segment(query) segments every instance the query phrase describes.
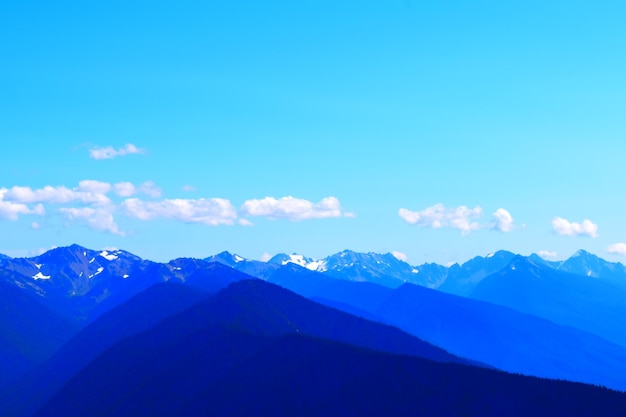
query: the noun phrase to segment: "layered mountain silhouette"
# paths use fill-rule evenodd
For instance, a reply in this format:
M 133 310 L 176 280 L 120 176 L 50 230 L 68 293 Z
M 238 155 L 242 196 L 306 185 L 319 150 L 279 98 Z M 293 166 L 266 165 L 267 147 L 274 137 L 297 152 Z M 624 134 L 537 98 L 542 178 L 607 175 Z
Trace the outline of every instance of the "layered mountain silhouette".
M 626 349 L 599 336 L 570 326 L 560 325 L 545 319 L 491 303 L 453 295 L 411 284 L 405 284 L 395 290 L 375 284 L 330 279 L 326 276 L 295 265 L 286 265 L 267 278 L 272 282 L 327 305 L 355 315 L 391 324 L 460 356 L 488 363 L 500 369 L 530 375 L 588 382 L 618 389 L 626 389 Z
M 569 415 L 619 415 L 626 412 L 626 395 L 586 385 L 529 378 L 464 364 L 462 360 L 393 328 L 366 321 L 319 305 L 274 285 L 257 280 L 238 282 L 209 298 L 143 332 L 115 344 L 76 375 L 35 416 L 212 415 L 401 415 L 421 413 L 428 415 L 554 415 L 558 413 Z
M 626 287 L 622 284 L 615 284 L 614 280 L 602 279 L 556 270 L 544 265 L 537 264 L 524 257 L 517 256 L 507 267 L 485 278 L 471 293 L 472 298 L 510 307 L 518 311 L 545 318 L 556 323 L 572 326 L 601 336 L 626 347 Z
M 41 412 L 63 412 L 65 401 L 84 403 L 101 401 L 100 393 L 88 392 L 78 401 L 67 388 L 76 384 L 119 399 L 117 413 L 140 413 L 143 402 L 160 389 L 150 384 L 150 390 L 140 389 L 150 374 L 173 394 L 163 394 L 162 409 L 194 412 L 209 397 L 216 416 L 229 410 L 282 412 L 275 408 L 278 400 L 259 387 L 284 389 L 294 395 L 293 404 L 310 413 L 360 410 L 356 404 L 342 410 L 338 401 L 349 389 L 324 379 L 332 379 L 367 390 L 366 377 L 354 368 L 370 369 L 373 380 L 393 377 L 366 361 L 347 368 L 335 364 L 335 354 L 389 363 L 400 359 L 408 367 L 443 367 L 413 361 L 446 362 L 451 377 L 467 367 L 490 382 L 495 369 L 530 375 L 589 383 L 621 390 L 626 389 L 626 340 L 622 334 L 626 324 L 626 270 L 622 264 L 608 262 L 583 250 L 564 261 L 548 261 L 535 255 L 527 257 L 501 251 L 447 267 L 435 264 L 412 266 L 393 255 L 346 251 L 318 260 L 299 255 L 279 254 L 266 263 L 223 252 L 205 259 L 181 258 L 165 263 L 151 262 L 119 249 L 95 251 L 74 245 L 29 258 L 0 257 L 0 333 L 0 414 L 10 416 L 28 417 L 47 402 Z M 305 353 L 310 350 L 337 369 L 319 365 L 319 380 L 335 388 L 303 394 L 297 387 L 307 379 L 275 361 L 277 351 L 291 367 L 298 360 L 307 373 L 315 366 Z M 180 378 L 174 360 L 184 369 L 197 360 L 197 375 L 192 371 L 183 391 L 166 381 L 168 377 Z M 248 408 L 240 394 L 225 387 L 246 386 L 249 377 L 260 408 Z M 371 397 L 401 414 L 408 403 L 429 411 L 429 401 L 410 403 L 408 390 L 396 410 L 384 398 Z M 111 372 L 110 387 L 92 386 L 93 372 Z M 545 383 L 548 391 L 555 389 L 552 381 L 520 379 L 532 398 L 536 385 Z M 501 406 L 484 393 L 468 390 L 491 407 L 485 415 Z M 446 381 L 432 384 L 456 398 L 456 385 Z M 142 383 L 128 377 L 128 386 L 116 379 L 130 374 L 143 377 Z M 479 414 L 473 405 L 446 410 Z M 124 366 L 101 365 L 112 354 Z M 204 383 L 196 379 L 204 365 L 210 368 Z M 542 412 L 559 403 L 549 401 L 535 411 Z M 219 400 L 207 395 L 207 389 L 219 393 Z M 110 392 L 115 386 L 134 394 Z M 408 375 L 406 383 L 422 384 Z M 581 396 L 592 393 L 583 385 Z M 518 397 L 502 394 L 515 403 Z

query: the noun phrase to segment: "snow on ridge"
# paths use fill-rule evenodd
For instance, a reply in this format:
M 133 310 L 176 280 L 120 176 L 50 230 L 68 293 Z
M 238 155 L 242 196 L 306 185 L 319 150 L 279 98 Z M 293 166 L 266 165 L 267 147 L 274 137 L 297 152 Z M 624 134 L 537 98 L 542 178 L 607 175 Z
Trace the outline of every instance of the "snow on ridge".
M 240 262 L 245 261 L 245 259 L 240 256 L 236 254 L 234 256 L 235 262 L 239 263 Z
M 42 274 L 44 273 L 39 272 L 35 275 L 31 277 L 36 280 L 41 279 L 49 279 L 52 277 L 48 276 Z
M 486 258 L 491 258 L 496 254 L 492 252 L 492 253 L 487 254 Z
M 285 265 L 289 263 L 293 263 L 313 271 L 323 272 L 327 270 L 326 264 L 326 260 L 313 260 L 305 258 L 303 255 L 297 254 L 291 254 L 287 260 L 282 261 L 282 265 Z
M 110 261 L 111 261 L 115 260 L 119 258 L 115 253 L 109 253 L 108 251 L 104 250 L 99 255 L 104 258 Z

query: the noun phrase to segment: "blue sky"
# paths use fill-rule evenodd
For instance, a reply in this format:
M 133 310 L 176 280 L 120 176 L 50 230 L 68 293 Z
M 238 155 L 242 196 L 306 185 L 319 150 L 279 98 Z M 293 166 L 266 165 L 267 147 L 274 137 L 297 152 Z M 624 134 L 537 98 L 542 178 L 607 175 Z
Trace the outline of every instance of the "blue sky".
M 410 263 L 463 261 L 501 248 L 524 254 L 536 252 L 561 260 L 581 247 L 613 261 L 626 257 L 623 180 L 626 176 L 626 55 L 625 4 L 621 2 L 526 2 L 514 6 L 498 2 L 427 2 L 402 1 L 228 2 L 109 2 L 97 5 L 80 2 L 4 2 L 1 6 L 0 122 L 0 252 L 14 256 L 32 255 L 50 247 L 78 243 L 91 248 L 117 247 L 160 262 L 180 256 L 204 257 L 226 249 L 254 259 L 280 252 L 298 252 L 317 259 L 344 249 L 405 254 Z

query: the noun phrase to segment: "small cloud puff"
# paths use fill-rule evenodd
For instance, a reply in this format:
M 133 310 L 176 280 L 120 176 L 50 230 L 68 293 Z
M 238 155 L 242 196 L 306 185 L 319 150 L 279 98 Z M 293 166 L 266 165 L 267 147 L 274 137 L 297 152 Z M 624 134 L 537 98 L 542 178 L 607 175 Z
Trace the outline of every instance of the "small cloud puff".
M 196 191 L 196 187 L 195 187 L 191 185 L 185 185 L 180 189 L 185 192 L 191 192 Z
M 608 253 L 615 254 L 626 255 L 626 243 L 616 243 L 608 246 L 607 251 Z
M 397 259 L 401 261 L 406 262 L 407 260 L 408 259 L 406 254 L 398 251 L 392 251 L 391 254 Z
M 124 236 L 125 232 L 119 230 L 118 226 L 114 220 L 112 207 L 79 207 L 81 208 L 72 207 L 70 208 L 59 208 L 60 212 L 64 214 L 68 221 L 80 221 L 85 223 L 89 227 L 95 230 L 104 231 L 117 235 Z
M 446 207 L 442 204 L 438 204 L 419 211 L 413 211 L 403 208 L 399 209 L 398 215 L 408 223 L 424 227 L 428 227 L 436 229 L 447 227 L 459 230 L 464 234 L 468 234 L 472 231 L 480 228 L 480 224 L 471 220 L 483 216 L 483 211 L 479 206 L 472 209 L 465 206 L 461 206 L 453 208 Z
M 596 238 L 599 236 L 597 232 L 598 230 L 598 225 L 585 218 L 582 223 L 572 222 L 566 219 L 557 216 L 551 223 L 554 231 L 559 235 L 566 236 L 587 236 L 592 238 Z
M 503 208 L 498 208 L 493 214 L 493 220 L 494 218 L 492 229 L 502 232 L 509 232 L 513 230 L 514 226 L 514 221 L 512 216 L 507 210 Z
M 132 154 L 144 154 L 145 150 L 137 147 L 131 143 L 127 143 L 124 147 L 116 149 L 112 146 L 100 147 L 95 147 L 89 150 L 90 157 L 97 160 L 110 159 L 120 156 L 124 156 Z
M 545 259 L 546 258 L 555 258 L 557 255 L 557 253 L 553 251 L 544 250 L 540 250 L 537 254 L 541 257 Z

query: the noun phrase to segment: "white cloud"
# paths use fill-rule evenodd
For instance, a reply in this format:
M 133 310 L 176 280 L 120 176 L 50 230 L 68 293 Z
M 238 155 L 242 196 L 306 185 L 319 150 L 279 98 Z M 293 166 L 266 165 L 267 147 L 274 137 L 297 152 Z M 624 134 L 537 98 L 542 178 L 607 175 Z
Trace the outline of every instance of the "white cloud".
M 493 225 L 493 229 L 502 232 L 510 232 L 514 226 L 514 222 L 513 218 L 509 212 L 506 209 L 500 208 L 493 213 L 494 222 Z
M 43 214 L 43 209 L 40 205 L 35 209 L 31 209 L 25 204 L 2 201 L 0 198 L 0 217 L 10 220 L 15 221 L 19 219 L 19 214 Z
M 162 191 L 153 181 L 147 181 L 137 186 L 129 182 L 120 182 L 113 185 L 113 189 L 116 194 L 121 197 L 130 197 L 138 193 L 142 193 L 154 198 L 158 198 L 162 195 Z
M 102 192 L 93 192 L 94 188 L 100 190 L 104 189 L 107 183 L 103 183 L 95 181 L 87 180 L 79 182 L 79 187 L 72 189 L 62 186 L 53 187 L 48 185 L 39 189 L 33 189 L 29 187 L 15 186 L 9 189 L 4 189 L 3 199 L 10 202 L 26 204 L 39 203 L 55 203 L 60 204 L 78 201 L 87 204 L 106 204 L 110 203 L 110 199 Z
M 70 221 L 82 221 L 89 227 L 96 230 L 109 232 L 113 234 L 124 236 L 124 232 L 120 231 L 113 217 L 113 207 L 93 207 L 69 208 L 65 207 L 58 210 Z
M 136 192 L 136 188 L 132 183 L 128 182 L 120 182 L 115 184 L 114 185 L 113 187 L 116 194 L 121 197 L 129 197 L 133 196 Z
M 391 251 L 392 255 L 397 259 L 401 261 L 406 262 L 407 260 L 408 259 L 406 254 L 398 251 Z
M 461 230 L 464 235 L 481 227 L 479 223 L 471 220 L 479 218 L 483 215 L 483 210 L 478 206 L 472 209 L 465 206 L 461 206 L 454 208 L 450 208 L 446 207 L 442 204 L 437 204 L 420 211 L 412 211 L 407 209 L 401 208 L 398 213 L 400 217 L 410 224 L 414 224 L 422 227 L 439 228 L 448 227 Z
M 356 213 L 352 212 L 344 212 L 343 216 L 347 218 L 356 218 Z
M 119 156 L 123 156 L 133 154 L 144 154 L 145 150 L 138 148 L 134 144 L 128 143 L 123 148 L 116 149 L 111 146 L 101 147 L 95 147 L 89 150 L 90 157 L 97 160 L 107 159 L 111 159 Z
M 261 255 L 260 259 L 262 262 L 266 262 L 270 260 L 272 257 L 272 255 L 266 252 Z
M 229 200 L 219 198 L 203 199 L 167 199 L 156 202 L 147 202 L 135 198 L 125 200 L 122 204 L 121 207 L 126 215 L 142 220 L 151 220 L 157 218 L 162 218 L 178 220 L 188 223 L 202 223 L 213 226 L 220 225 L 232 225 L 237 218 L 237 213 Z
M 77 191 L 89 193 L 101 194 L 105 194 L 109 192 L 112 188 L 110 183 L 93 180 L 84 180 L 79 182 L 79 186 L 77 187 Z
M 5 188 L 0 188 L 0 218 L 4 218 L 13 221 L 17 221 L 22 214 L 26 215 L 30 214 L 41 215 L 45 215 L 45 210 L 44 205 L 38 204 L 31 208 L 26 204 L 21 202 L 5 201 L 6 196 L 9 192 L 9 190 Z
M 37 222 L 32 222 L 31 224 L 31 228 L 35 230 L 37 230 L 41 228 L 41 224 Z
M 594 238 L 598 238 L 598 225 L 591 222 L 590 220 L 586 219 L 581 223 L 572 222 L 557 216 L 551 223 L 554 230 L 557 234 L 565 236 L 586 236 Z
M 273 219 L 286 219 L 296 221 L 311 219 L 338 217 L 342 217 L 341 205 L 338 199 L 334 197 L 327 197 L 316 203 L 303 199 L 295 198 L 291 196 L 287 196 L 279 199 L 272 197 L 266 197 L 262 199 L 253 199 L 245 201 L 242 206 L 241 210 L 244 215 L 255 216 L 261 216 Z
M 196 187 L 195 187 L 191 185 L 184 185 L 182 188 L 183 191 L 186 192 L 191 192 L 196 191 Z
M 253 224 L 251 221 L 242 218 L 237 222 L 242 226 L 254 226 L 254 222 Z
M 146 181 L 138 187 L 139 192 L 140 192 L 154 198 L 159 198 L 162 194 L 162 190 L 158 187 L 151 181 Z
M 626 243 L 616 243 L 608 246 L 607 251 L 608 253 L 615 254 L 626 255 Z
M 557 252 L 545 250 L 540 250 L 538 253 L 539 256 L 545 259 L 546 258 L 554 258 L 557 256 Z

